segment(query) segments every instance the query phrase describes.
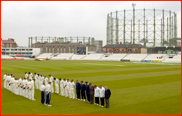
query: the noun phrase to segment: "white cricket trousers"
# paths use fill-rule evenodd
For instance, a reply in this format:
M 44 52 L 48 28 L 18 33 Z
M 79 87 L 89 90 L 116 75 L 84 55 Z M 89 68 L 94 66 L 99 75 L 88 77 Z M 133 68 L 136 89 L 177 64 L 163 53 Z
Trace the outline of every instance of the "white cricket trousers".
M 32 100 L 34 99 L 34 88 L 33 90 L 29 90 L 29 99 Z
M 38 90 L 39 86 L 38 88 L 38 82 L 39 81 L 35 80 L 35 85 Z
M 39 81 L 39 91 L 41 87 L 41 81 Z
M 69 92 L 68 96 L 69 94 L 69 98 L 71 98 L 71 86 L 68 91 L 69 91 L 68 94 Z
M 22 92 L 24 97 L 26 97 L 26 89 L 23 89 Z
M 61 88 L 62 96 L 65 96 L 65 88 L 63 88 L 65 87 Z
M 11 86 L 14 84 L 10 84 L 10 91 L 12 92 L 13 87 Z
M 63 85 L 60 84 L 60 95 L 64 96 L 64 91 L 63 93 L 64 90 L 63 91 L 64 87 L 63 89 Z
M 75 95 L 74 88 L 70 88 L 70 98 L 75 99 Z
M 23 96 L 23 90 L 20 86 L 19 88 L 19 95 L 22 96 Z
M 54 90 L 53 83 L 51 83 L 51 93 L 54 93 Z
M 6 88 L 6 81 L 4 81 L 4 88 Z
M 19 88 L 17 87 L 15 87 L 15 94 L 18 95 L 19 95 Z
M 6 86 L 6 87 L 9 91 L 9 83 L 7 81 Z
M 65 97 L 69 97 L 69 87 L 66 87 L 65 90 Z
M 14 84 L 12 86 L 12 92 L 16 94 L 16 88 Z
M 59 94 L 59 85 L 57 84 L 55 84 L 55 93 Z
M 64 90 L 64 96 L 67 97 L 67 87 L 65 87 Z
M 25 97 L 28 98 L 29 94 L 29 89 L 25 89 Z

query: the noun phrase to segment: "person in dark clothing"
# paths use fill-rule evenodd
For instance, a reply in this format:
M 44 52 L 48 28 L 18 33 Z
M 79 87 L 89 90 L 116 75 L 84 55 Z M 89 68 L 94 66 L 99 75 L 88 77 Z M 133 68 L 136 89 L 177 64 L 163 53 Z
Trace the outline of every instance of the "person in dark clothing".
M 45 88 L 45 84 L 44 81 L 40 88 L 41 92 L 41 104 L 43 104 L 44 106 L 45 102 L 44 104 L 45 100 L 45 92 L 46 86 Z
M 81 102 L 82 100 L 85 101 L 86 97 L 85 96 L 85 92 L 86 88 L 84 83 L 83 82 L 82 80 L 81 83 L 81 98 L 82 96 Z
M 76 81 L 76 90 L 77 98 L 76 99 L 80 100 L 80 92 L 81 86 L 79 82 L 78 81 L 77 79 Z
M 86 86 L 86 91 L 87 99 L 87 103 L 91 102 L 90 101 L 90 95 L 89 86 L 88 82 L 84 82 L 86 83 L 85 88 Z
M 90 96 L 90 104 L 93 104 L 94 102 L 94 87 L 91 82 L 90 84 L 89 82 L 89 86 Z
M 105 96 L 106 108 L 109 108 L 109 99 L 111 95 L 111 91 L 105 86 Z

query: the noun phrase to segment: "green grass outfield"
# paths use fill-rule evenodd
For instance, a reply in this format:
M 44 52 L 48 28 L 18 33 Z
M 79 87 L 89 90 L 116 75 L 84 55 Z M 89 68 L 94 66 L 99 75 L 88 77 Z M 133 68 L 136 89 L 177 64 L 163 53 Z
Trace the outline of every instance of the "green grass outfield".
M 109 115 L 113 114 L 128 115 L 181 115 L 181 64 L 173 63 L 149 63 L 131 62 L 89 61 L 8 61 L 2 60 L 1 63 L 1 114 L 4 115 L 71 115 Z M 21 96 L 18 96 L 3 88 L 3 77 L 4 73 L 11 73 L 18 77 L 24 76 L 24 71 L 33 73 L 36 72 L 40 74 L 47 75 L 52 74 L 53 77 L 60 78 L 67 78 L 81 81 L 81 80 L 91 82 L 97 85 L 101 84 L 108 87 L 111 91 L 112 94 L 110 100 L 110 108 L 104 108 L 97 106 L 81 101 L 71 99 L 60 96 L 61 95 L 52 94 L 51 101 L 52 107 L 41 105 L 40 100 L 40 91 L 35 89 L 35 97 L 36 101 L 31 101 Z

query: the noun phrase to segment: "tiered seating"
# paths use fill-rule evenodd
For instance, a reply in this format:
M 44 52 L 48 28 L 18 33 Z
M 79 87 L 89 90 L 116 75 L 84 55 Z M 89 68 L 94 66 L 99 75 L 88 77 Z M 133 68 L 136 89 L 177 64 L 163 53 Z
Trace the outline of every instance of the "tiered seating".
M 44 53 L 40 55 L 36 58 L 51 58 L 52 57 L 52 53 Z
M 126 60 L 135 61 L 140 61 L 144 59 L 147 55 L 148 54 L 129 54 L 124 58 L 122 59 Z
M 177 55 L 172 58 L 170 58 L 166 57 L 164 61 L 167 62 L 181 62 L 181 54 L 179 54 Z
M 80 60 L 84 57 L 86 56 L 84 55 L 76 55 L 76 54 L 72 56 L 71 59 L 74 60 Z
M 109 55 L 108 57 L 103 56 L 101 59 L 101 60 L 110 61 L 119 61 L 127 55 L 128 54 L 111 54 L 113 55 Z
M 143 60 L 164 60 L 164 59 L 166 55 L 167 54 L 150 54 Z M 161 57 L 163 58 L 158 58 Z
M 72 55 L 73 57 L 73 53 L 62 53 L 58 55 L 55 57 L 50 58 L 53 60 L 67 60 L 71 58 Z
M 104 54 L 89 54 L 91 55 L 87 55 L 87 56 L 82 59 L 84 60 L 100 60 L 101 58 Z

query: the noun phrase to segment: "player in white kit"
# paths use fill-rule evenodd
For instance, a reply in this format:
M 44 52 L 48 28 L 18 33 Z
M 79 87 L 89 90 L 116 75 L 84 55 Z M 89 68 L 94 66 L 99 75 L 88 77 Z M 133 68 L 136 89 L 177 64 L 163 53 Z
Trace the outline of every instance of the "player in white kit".
M 29 72 L 29 79 L 31 79 L 32 81 L 33 75 L 33 74 Z
M 16 92 L 13 92 L 17 95 L 19 95 L 19 91 L 18 93 L 19 87 L 18 89 L 19 79 L 17 78 L 15 78 L 14 85 L 14 89 L 15 87 L 14 91 Z
M 14 86 L 15 76 L 12 76 L 10 80 L 10 88 L 11 92 L 15 93 L 13 92 L 16 92 L 14 90 Z
M 23 86 L 22 85 L 23 89 L 23 96 L 26 97 L 27 95 L 26 96 L 27 92 L 27 89 L 26 91 L 28 80 L 27 82 L 27 78 L 24 78 L 23 82 L 22 80 Z
M 39 89 L 40 91 L 41 83 L 41 75 L 37 74 L 39 75 L 38 78 L 38 83 Z
M 29 99 L 35 101 L 34 96 L 34 80 L 31 80 L 30 78 L 29 89 Z
M 65 89 L 66 93 L 65 91 L 66 94 L 65 97 L 69 97 L 69 93 L 70 83 L 68 78 L 67 81 Z
M 25 78 L 28 79 L 28 75 L 26 71 L 25 74 Z
M 54 78 L 55 86 L 55 93 L 58 94 L 59 94 L 59 80 L 56 78 Z
M 43 84 L 44 80 L 44 76 L 42 74 L 41 76 L 41 86 Z
M 29 98 L 29 88 L 30 82 L 31 81 L 27 80 L 26 91 L 26 98 L 30 99 Z
M 45 83 L 45 87 L 48 83 L 48 79 L 45 75 L 44 77 Z
M 67 93 L 66 89 L 67 83 L 67 81 L 64 77 L 63 89 L 63 91 L 64 95 L 62 95 L 66 97 L 66 93 Z
M 50 75 L 49 74 L 49 79 L 51 83 L 51 93 L 54 93 L 54 89 L 53 84 L 54 78 Z
M 6 72 L 3 77 L 4 84 L 4 88 L 6 88 L 7 84 L 6 86 L 6 82 L 7 78 L 6 80 L 7 74 Z
M 73 78 L 71 81 L 70 92 L 70 97 L 71 99 L 75 99 L 75 91 L 74 93 L 75 83 L 73 82 Z
M 38 76 L 35 72 L 34 74 L 35 84 L 36 89 L 38 89 Z
M 60 95 L 63 96 L 64 96 L 64 91 L 63 93 L 64 89 L 63 91 L 64 81 L 60 78 L 59 77 L 60 85 Z
M 23 95 L 22 90 L 23 92 L 23 88 L 21 86 L 23 85 L 22 81 L 24 80 L 22 80 L 23 78 L 22 76 L 19 80 L 18 89 L 19 87 L 19 95 L 22 96 Z

